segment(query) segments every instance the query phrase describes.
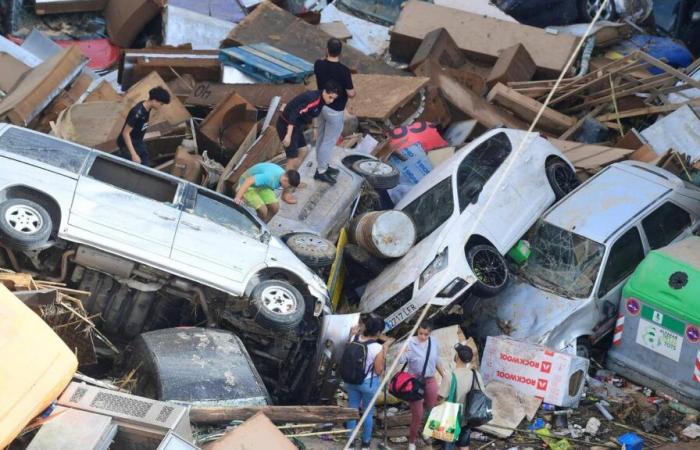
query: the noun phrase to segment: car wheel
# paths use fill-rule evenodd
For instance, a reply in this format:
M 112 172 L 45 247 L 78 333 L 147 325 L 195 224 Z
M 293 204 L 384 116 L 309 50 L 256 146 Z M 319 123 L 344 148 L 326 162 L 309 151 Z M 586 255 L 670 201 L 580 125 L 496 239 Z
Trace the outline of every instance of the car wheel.
M 308 266 L 313 269 L 330 267 L 335 259 L 336 249 L 332 242 L 311 233 L 294 233 L 286 239 L 287 245 L 294 254 L 303 262 Z
M 579 0 L 579 12 L 582 20 L 588 22 L 592 21 L 604 0 Z M 614 0 L 609 0 L 601 14 L 599 21 L 610 21 L 615 19 L 617 14 L 616 13 L 614 5 Z
M 363 159 L 352 163 L 352 170 L 364 177 L 368 181 L 370 185 L 376 189 L 391 189 L 397 186 L 399 183 L 400 174 L 398 170 L 389 164 L 373 159 Z
M 586 359 L 590 359 L 592 352 L 592 346 L 588 337 L 586 336 L 582 336 L 577 338 L 576 345 L 576 355 Z
M 43 246 L 49 239 L 52 229 L 52 220 L 46 209 L 37 203 L 24 199 L 11 199 L 0 204 L 0 240 L 9 247 L 16 250 L 32 250 Z
M 473 286 L 472 291 L 478 295 L 485 297 L 493 297 L 505 288 L 508 278 L 508 268 L 504 257 L 493 246 L 485 244 L 472 246 L 467 252 L 467 257 L 468 263 L 477 280 L 476 284 Z
M 555 194 L 556 200 L 559 200 L 575 189 L 580 183 L 575 173 L 568 164 L 558 159 L 554 159 L 547 164 L 545 168 L 546 175 L 550 185 Z
M 288 282 L 276 280 L 267 280 L 258 284 L 253 290 L 250 296 L 251 304 L 254 310 L 254 320 L 260 325 L 267 328 L 278 330 L 290 330 L 296 327 L 303 319 L 305 311 L 305 304 L 304 299 L 300 292 L 290 284 Z
M 362 273 L 370 278 L 373 278 L 379 275 L 387 265 L 384 262 L 378 258 L 372 255 L 364 249 L 357 245 L 353 244 L 347 244 L 344 249 L 344 254 L 347 259 L 361 268 L 364 273 Z

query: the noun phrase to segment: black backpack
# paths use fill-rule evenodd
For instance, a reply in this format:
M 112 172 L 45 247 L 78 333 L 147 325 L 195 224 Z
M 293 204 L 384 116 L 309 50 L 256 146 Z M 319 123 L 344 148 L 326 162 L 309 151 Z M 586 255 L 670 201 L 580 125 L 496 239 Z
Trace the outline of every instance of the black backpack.
M 371 364 L 368 371 L 365 371 L 368 350 L 368 345 L 377 342 L 376 340 L 369 340 L 361 343 L 356 335 L 353 340 L 346 345 L 341 358 L 340 367 L 340 377 L 345 383 L 357 385 L 362 384 L 367 376 L 374 369 L 374 363 Z

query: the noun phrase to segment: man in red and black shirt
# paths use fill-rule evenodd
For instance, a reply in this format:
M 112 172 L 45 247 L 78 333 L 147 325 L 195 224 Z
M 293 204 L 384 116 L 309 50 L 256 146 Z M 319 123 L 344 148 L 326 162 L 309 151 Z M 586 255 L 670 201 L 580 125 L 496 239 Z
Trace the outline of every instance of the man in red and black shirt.
M 285 107 L 276 124 L 276 128 L 287 157 L 286 170 L 297 170 L 308 152 L 308 147 L 303 132 L 306 125 L 310 124 L 311 120 L 320 115 L 323 106 L 330 104 L 337 98 L 341 88 L 336 81 L 328 81 L 322 90 L 307 91 L 293 98 Z M 288 203 L 296 203 L 296 199 L 288 192 L 281 197 Z

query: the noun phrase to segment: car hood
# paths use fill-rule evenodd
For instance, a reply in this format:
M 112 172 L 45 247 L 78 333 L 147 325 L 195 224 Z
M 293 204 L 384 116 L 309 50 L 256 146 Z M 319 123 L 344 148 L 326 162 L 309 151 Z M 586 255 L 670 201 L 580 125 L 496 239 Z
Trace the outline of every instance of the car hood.
M 444 236 L 449 229 L 448 225 L 450 221 L 449 218 L 443 225 L 410 249 L 408 253 L 385 268 L 380 275 L 368 283 L 360 303 L 360 312 L 371 312 L 411 283 L 417 282 L 422 272 L 435 257 L 441 245 L 445 240 Z
M 483 339 L 487 336 L 506 335 L 518 340 L 541 344 L 548 344 L 553 331 L 560 325 L 565 325 L 575 312 L 586 304 L 586 299 L 568 299 L 540 289 L 519 279 L 513 279 L 504 291 L 494 298 L 473 298 L 473 302 L 468 309 L 474 334 Z

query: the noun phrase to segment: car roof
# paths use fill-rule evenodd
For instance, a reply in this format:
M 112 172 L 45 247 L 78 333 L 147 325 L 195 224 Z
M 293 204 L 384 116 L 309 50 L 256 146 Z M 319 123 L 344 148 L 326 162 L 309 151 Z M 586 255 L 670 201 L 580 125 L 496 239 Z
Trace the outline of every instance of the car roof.
M 522 130 L 517 130 L 505 128 L 497 128 L 488 131 L 459 149 L 451 156 L 428 173 L 415 185 L 409 190 L 396 206 L 399 209 L 408 204 L 437 184 L 441 181 L 455 173 L 457 166 L 468 153 L 483 142 L 500 133 L 505 133 L 510 141 L 514 152 L 527 132 Z M 538 139 L 542 139 L 537 133 L 533 133 L 533 143 Z
M 581 186 L 550 209 L 542 218 L 547 222 L 603 244 L 619 229 L 648 207 L 660 197 L 673 189 L 674 184 L 671 178 L 661 178 L 663 172 L 647 171 L 644 165 L 618 163 L 607 168 Z M 674 175 L 665 172 L 667 177 Z

